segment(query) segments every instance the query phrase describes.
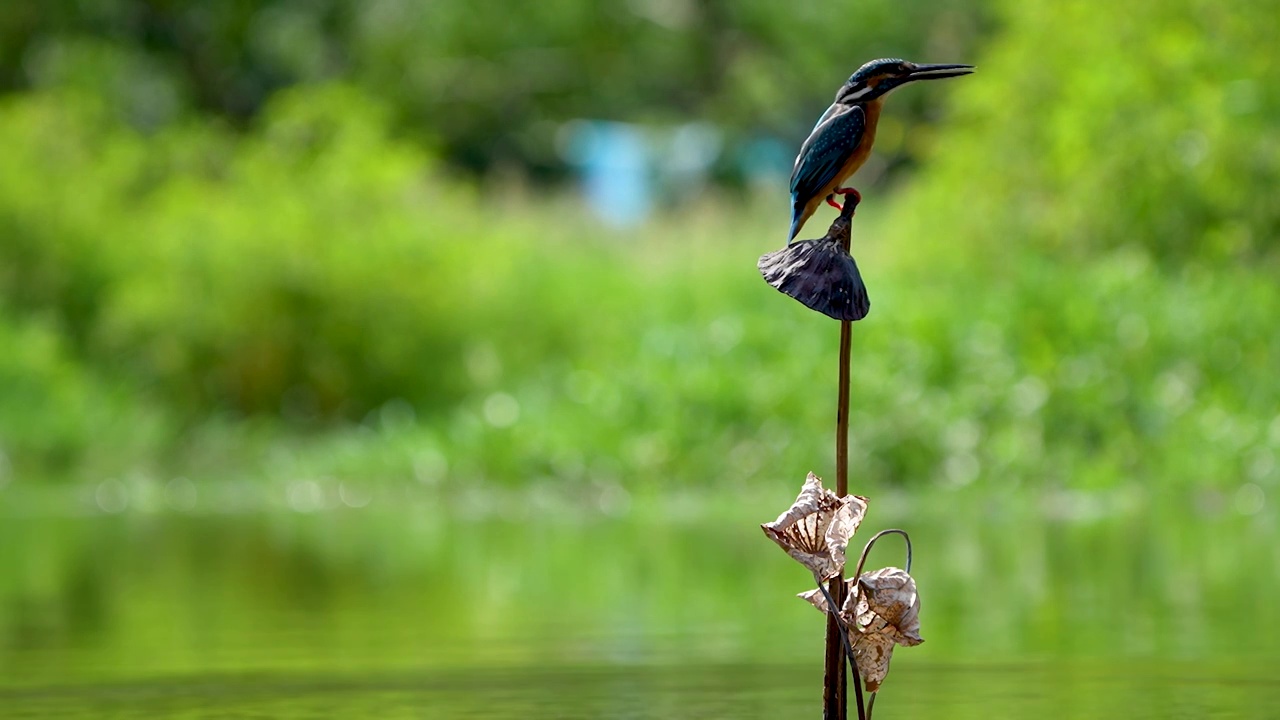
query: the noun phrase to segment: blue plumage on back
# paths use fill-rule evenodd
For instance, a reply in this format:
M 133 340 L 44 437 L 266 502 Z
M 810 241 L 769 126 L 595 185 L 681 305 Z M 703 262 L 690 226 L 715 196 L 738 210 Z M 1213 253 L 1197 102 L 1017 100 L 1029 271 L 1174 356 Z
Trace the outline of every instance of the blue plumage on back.
M 792 222 L 787 242 L 794 239 L 805 219 L 804 208 L 823 188 L 835 178 L 854 150 L 858 147 L 865 128 L 866 115 L 862 107 L 833 105 L 803 145 L 796 159 L 790 184 L 792 207 Z

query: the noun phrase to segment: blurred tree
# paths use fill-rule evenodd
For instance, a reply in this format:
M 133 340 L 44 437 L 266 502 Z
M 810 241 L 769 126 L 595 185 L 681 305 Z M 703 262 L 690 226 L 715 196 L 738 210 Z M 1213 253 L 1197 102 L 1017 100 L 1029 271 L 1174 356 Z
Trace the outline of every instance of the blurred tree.
M 1006 3 L 1007 28 L 978 60 L 982 74 L 956 88 L 954 118 L 935 139 L 936 157 L 898 216 L 905 234 L 940 237 L 966 251 L 985 246 L 1002 255 L 1008 243 L 1031 243 L 1064 257 L 1089 258 L 1101 250 L 1134 244 L 1165 262 L 1276 259 L 1280 225 L 1280 91 L 1280 61 L 1270 36 L 1280 5 L 1276 0 L 1232 7 L 1202 0 L 1144 0 L 1125 4 L 1086 2 L 1050 4 Z M 945 218 L 947 229 L 921 227 Z
M 72 50 L 88 38 L 118 49 L 109 63 L 101 56 L 90 65 L 106 91 L 120 107 L 132 108 L 140 91 L 163 94 L 165 107 L 190 107 L 241 122 L 255 115 L 274 91 L 292 84 L 344 77 L 360 84 L 394 108 L 401 130 L 427 143 L 438 143 L 450 161 L 478 172 L 509 164 L 546 176 L 563 171 L 554 141 L 559 124 L 577 117 L 659 123 L 709 119 L 728 132 L 731 145 L 760 133 L 800 138 L 846 76 L 865 60 L 887 54 L 937 61 L 966 60 L 989 26 L 986 0 L 943 0 L 927 4 L 864 0 L 813 5 L 754 0 L 636 0 L 602 3 L 591 0 L 549 0 L 537 3 L 421 2 L 414 0 L 342 0 L 197 3 L 174 0 L 106 0 L 94 3 L 53 0 L 45 3 L 12 3 L 0 10 L 0 88 L 11 90 L 57 84 L 83 70 Z M 920 93 L 893 112 L 917 118 L 927 113 L 937 94 Z M 124 68 L 123 81 L 106 82 L 112 64 Z M 891 158 L 902 148 L 882 141 L 880 154 Z

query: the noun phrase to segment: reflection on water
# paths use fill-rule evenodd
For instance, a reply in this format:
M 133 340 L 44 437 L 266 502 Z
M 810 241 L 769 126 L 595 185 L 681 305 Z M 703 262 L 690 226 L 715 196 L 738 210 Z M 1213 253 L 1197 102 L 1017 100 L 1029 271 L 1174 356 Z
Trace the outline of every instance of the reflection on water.
M 0 717 L 213 717 L 239 714 L 282 717 L 791 717 L 817 709 L 822 622 L 817 614 L 791 595 L 807 588 L 803 572 L 764 540 L 757 527 L 791 499 L 783 491 L 772 505 L 738 497 L 739 508 L 682 497 L 677 508 L 640 497 L 624 513 L 566 514 L 537 518 L 444 508 L 440 497 L 363 495 L 357 505 L 321 502 L 312 510 L 201 511 L 186 484 L 174 491 L 184 504 L 103 513 L 92 489 L 78 511 L 0 495 L 0 577 Z M 899 652 L 880 704 L 895 717 L 1081 716 L 1100 717 L 1268 717 L 1280 704 L 1280 687 L 1267 671 L 1280 657 L 1280 550 L 1273 513 L 1206 512 L 1180 505 L 1092 499 L 1094 512 L 1072 512 L 1066 499 L 1046 512 L 1020 510 L 1029 504 L 957 498 L 932 509 L 889 498 L 869 522 L 912 528 L 923 600 L 923 646 Z M 880 564 L 897 563 L 896 549 L 878 550 Z
M 818 667 L 765 665 L 622 666 L 445 671 L 370 676 L 360 674 L 260 676 L 204 676 L 172 681 L 125 682 L 0 691 L 0 703 L 9 717 L 76 718 L 237 717 L 306 718 L 336 717 L 421 718 L 522 718 L 554 720 L 613 718 L 684 718 L 717 719 L 813 717 L 818 713 L 813 681 Z M 1273 718 L 1280 705 L 1280 687 L 1269 672 L 1225 667 L 1149 663 L 1123 666 L 919 666 L 903 671 L 897 679 L 911 691 L 885 694 L 877 700 L 878 716 L 904 718 L 994 718 L 1073 717 L 1140 719 L 1199 718 Z

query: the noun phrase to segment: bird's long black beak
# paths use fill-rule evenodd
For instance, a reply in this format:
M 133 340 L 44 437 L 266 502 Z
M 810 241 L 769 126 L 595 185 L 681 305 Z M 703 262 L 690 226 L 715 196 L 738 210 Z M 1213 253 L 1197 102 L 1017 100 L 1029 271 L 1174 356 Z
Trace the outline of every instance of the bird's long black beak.
M 969 74 L 974 71 L 974 66 L 965 64 L 919 64 L 913 68 L 906 78 L 909 81 L 950 78 Z

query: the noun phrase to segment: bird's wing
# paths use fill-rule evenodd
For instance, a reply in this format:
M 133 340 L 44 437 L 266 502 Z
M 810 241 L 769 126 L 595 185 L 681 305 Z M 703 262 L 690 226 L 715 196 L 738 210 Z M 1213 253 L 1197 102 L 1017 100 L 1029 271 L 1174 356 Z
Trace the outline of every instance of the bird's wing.
M 812 134 L 820 126 L 825 122 L 833 115 L 837 113 L 848 109 L 849 105 L 843 105 L 838 103 L 834 103 L 828 107 L 815 123 L 809 134 Z
M 794 202 L 806 202 L 833 180 L 850 155 L 859 144 L 866 127 L 865 113 L 860 106 L 854 105 L 833 113 L 834 107 L 828 110 L 828 117 L 815 128 L 803 145 L 796 159 L 791 179 L 790 188 Z

